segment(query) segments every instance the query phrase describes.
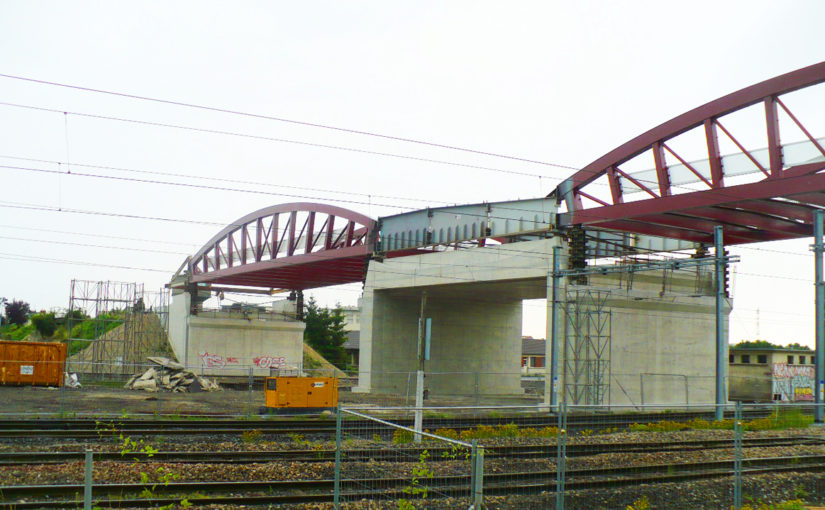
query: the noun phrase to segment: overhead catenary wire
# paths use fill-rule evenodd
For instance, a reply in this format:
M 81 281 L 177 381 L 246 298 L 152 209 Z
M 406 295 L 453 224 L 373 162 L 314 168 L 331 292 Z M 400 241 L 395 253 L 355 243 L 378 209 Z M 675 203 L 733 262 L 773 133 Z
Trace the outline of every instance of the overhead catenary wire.
M 98 262 L 80 261 L 42 257 L 25 254 L 5 253 L 0 251 L 0 259 L 27 262 L 40 262 L 55 263 L 87 266 L 102 267 L 120 269 L 154 272 L 169 274 L 171 271 L 155 268 L 148 268 L 110 264 L 106 264 Z
M 0 239 L 53 244 L 82 247 L 88 247 L 106 249 L 112 249 L 137 252 L 164 254 L 182 255 L 186 256 L 189 253 L 139 248 L 100 245 L 85 243 L 79 243 L 49 239 L 37 239 L 16 237 L 4 236 L 0 236 Z
M 436 202 L 444 204 L 451 204 L 451 202 L 411 197 L 405 197 L 390 195 L 384 195 L 360 192 L 356 190 L 348 190 L 332 189 L 276 184 L 260 181 L 254 181 L 199 175 L 169 172 L 156 170 L 148 170 L 82 163 L 73 161 L 72 167 L 90 168 L 100 170 L 109 170 L 124 172 L 182 178 L 250 185 L 301 190 L 335 194 L 355 195 L 371 198 L 377 198 L 406 201 L 422 203 L 427 202 Z M 57 165 L 61 165 L 65 162 L 59 161 L 7 155 L 0 155 L 0 158 Z
M 74 115 L 80 117 L 114 121 L 142 125 L 237 137 L 257 140 L 292 144 L 304 146 L 372 155 L 436 164 L 496 172 L 533 178 L 549 178 L 551 177 L 539 174 L 471 164 L 393 153 L 377 151 L 353 147 L 317 143 L 291 139 L 272 137 L 260 135 L 174 124 L 87 113 L 6 102 L 0 102 L 1 106 L 11 107 L 39 111 Z
M 175 106 L 209 111 L 292 124 L 385 139 L 400 142 L 410 143 L 432 147 L 457 151 L 542 165 L 574 170 L 579 168 L 561 164 L 467 148 L 458 146 L 386 134 L 375 132 L 342 127 L 275 116 L 247 112 L 226 108 L 216 107 L 139 95 L 43 80 L 8 74 L 0 74 L 0 77 L 34 83 L 126 98 Z
M 0 228 L 12 229 L 29 231 L 53 233 L 65 235 L 71 235 L 112 239 L 140 242 L 174 245 L 194 247 L 200 246 L 198 244 L 172 241 L 131 237 L 109 235 L 105 234 L 84 232 L 62 230 L 48 229 L 33 227 L 28 225 L 24 226 L 3 224 L 0 224 Z

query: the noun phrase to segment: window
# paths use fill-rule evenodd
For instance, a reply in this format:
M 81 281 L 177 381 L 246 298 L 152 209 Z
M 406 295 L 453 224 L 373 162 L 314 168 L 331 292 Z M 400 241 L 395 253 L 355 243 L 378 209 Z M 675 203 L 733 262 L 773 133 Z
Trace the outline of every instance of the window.
M 793 355 L 789 355 L 788 357 L 787 355 L 787 364 L 789 365 L 793 365 L 794 363 L 794 357 Z
M 528 358 L 524 356 L 522 356 L 521 361 L 521 367 L 525 367 L 527 366 L 527 362 Z
M 533 357 L 533 367 L 538 368 L 543 368 L 545 365 L 544 360 L 545 362 L 544 357 L 540 356 L 535 356 L 537 357 Z
M 757 362 L 760 364 L 767 364 L 767 355 L 763 354 L 761 355 L 757 355 Z
M 735 356 L 732 354 L 730 354 L 729 357 L 729 363 L 734 363 L 735 361 Z
M 741 358 L 741 363 L 750 363 L 750 355 L 742 355 Z
M 275 391 L 277 388 L 277 380 L 273 378 L 269 378 L 266 382 L 266 389 L 270 391 Z
M 806 361 L 805 356 L 799 356 L 799 363 L 800 365 L 805 364 Z

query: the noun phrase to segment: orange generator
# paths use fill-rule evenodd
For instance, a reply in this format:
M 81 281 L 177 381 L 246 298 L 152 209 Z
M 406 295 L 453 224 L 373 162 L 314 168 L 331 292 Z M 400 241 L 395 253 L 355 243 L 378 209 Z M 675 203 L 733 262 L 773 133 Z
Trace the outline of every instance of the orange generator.
M 67 353 L 67 345 L 59 342 L 34 342 L 12 341 L 0 341 L 0 385 L 58 386 L 63 384 L 64 367 Z
M 267 377 L 265 388 L 265 405 L 268 410 L 291 411 L 330 409 L 336 408 L 338 404 L 338 382 L 337 378 L 313 377 Z

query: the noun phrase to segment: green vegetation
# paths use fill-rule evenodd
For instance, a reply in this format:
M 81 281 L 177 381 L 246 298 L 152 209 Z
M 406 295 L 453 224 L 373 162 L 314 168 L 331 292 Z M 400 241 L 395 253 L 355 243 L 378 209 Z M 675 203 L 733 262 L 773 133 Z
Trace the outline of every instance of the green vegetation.
M 791 428 L 806 428 L 813 422 L 813 418 L 802 414 L 800 410 L 779 410 L 773 415 L 748 421 L 743 421 L 742 426 L 743 430 L 748 431 L 771 430 L 779 430 Z M 687 422 L 662 421 L 648 424 L 632 424 L 628 426 L 629 430 L 639 432 L 668 432 L 693 429 L 694 430 L 721 429 L 730 430 L 734 429 L 734 420 L 710 421 L 699 419 L 694 419 Z
M 772 349 L 795 350 L 803 350 L 812 351 L 809 347 L 801 345 L 798 343 L 790 343 L 784 346 L 763 340 L 756 340 L 754 341 L 743 341 L 732 345 L 731 348 L 742 349 Z
M 0 327 L 0 339 L 18 341 L 22 340 L 35 331 L 35 327 L 33 324 L 29 324 L 21 326 L 16 324 L 8 324 Z
M 643 496 L 642 498 L 635 500 L 632 504 L 627 506 L 625 510 L 649 510 L 651 507 L 647 496 Z
M 30 304 L 20 300 L 13 300 L 10 302 L 3 298 L 2 301 L 5 306 L 5 313 L 6 321 L 11 324 L 22 326 L 28 322 L 30 314 Z
M 558 427 L 546 427 L 539 429 L 531 427 L 526 427 L 520 428 L 514 423 L 492 426 L 482 425 L 460 431 L 454 429 L 442 428 L 436 429 L 433 434 L 446 438 L 465 441 L 476 439 L 509 438 L 540 438 L 557 437 L 559 433 Z M 402 429 L 396 429 L 393 435 L 393 443 L 398 444 L 410 443 L 413 439 L 413 432 Z
M 53 336 L 57 329 L 58 325 L 55 319 L 55 313 L 42 313 L 31 315 L 31 323 L 43 338 L 49 338 Z
M 747 503 L 741 507 L 741 510 L 806 510 L 807 506 L 800 499 L 794 499 L 796 500 L 787 501 L 775 504 L 770 504 L 759 501 L 757 502 L 751 502 Z
M 123 324 L 123 320 L 118 313 L 106 313 L 100 315 L 93 319 L 87 319 L 72 327 L 70 337 L 74 339 L 80 339 L 69 341 L 68 350 L 68 355 L 70 356 L 79 352 L 89 345 L 89 343 L 81 340 L 93 340 L 102 336 L 108 332 Z
M 242 432 L 241 437 L 242 442 L 247 443 L 256 443 L 260 442 L 263 438 L 263 432 L 259 429 L 255 429 L 253 430 L 247 430 Z
M 347 356 L 343 345 L 347 338 L 344 329 L 345 317 L 339 305 L 334 309 L 320 308 L 312 297 L 307 304 L 305 318 L 306 327 L 303 339 L 324 358 L 337 367 L 343 370 L 347 370 Z

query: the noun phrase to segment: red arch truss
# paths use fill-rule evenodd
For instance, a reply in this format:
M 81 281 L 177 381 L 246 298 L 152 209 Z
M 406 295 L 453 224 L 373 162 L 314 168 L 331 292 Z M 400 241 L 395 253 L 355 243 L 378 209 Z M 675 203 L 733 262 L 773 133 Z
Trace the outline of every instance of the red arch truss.
M 655 127 L 596 160 L 564 181 L 554 192 L 557 199 L 566 203 L 568 212 L 561 215 L 561 225 L 586 225 L 701 242 L 712 242 L 714 226 L 723 225 L 726 244 L 733 244 L 812 236 L 812 211 L 825 207 L 825 173 L 818 173 L 825 168 L 825 140 L 814 136 L 782 99 L 785 94 L 825 82 L 825 61 L 754 85 L 708 103 Z M 760 128 L 766 136 L 767 147 L 756 150 L 746 148 L 724 124 L 725 116 L 761 103 L 763 107 Z M 672 139 L 691 130 L 701 135 L 708 159 L 689 162 L 672 147 Z M 646 153 L 652 156 L 653 168 L 645 172 L 632 172 L 622 167 L 630 160 Z M 780 115 L 786 126 L 796 126 L 795 131 L 805 134 L 803 140 L 793 144 L 783 143 L 780 131 Z M 749 174 L 760 176 L 753 182 L 731 185 L 726 182 L 742 174 L 742 165 L 750 165 Z M 720 139 L 738 148 L 738 153 L 724 156 L 720 153 Z M 609 197 L 592 187 L 599 178 L 608 182 Z M 674 179 L 692 183 L 690 190 L 674 185 Z M 645 198 L 631 202 L 626 199 L 631 191 Z
M 375 221 L 361 214 L 335 206 L 312 203 L 288 203 L 261 209 L 236 220 L 218 233 L 192 257 L 189 266 L 192 282 L 301 290 L 318 287 L 362 281 L 371 249 L 370 240 L 375 227 Z

